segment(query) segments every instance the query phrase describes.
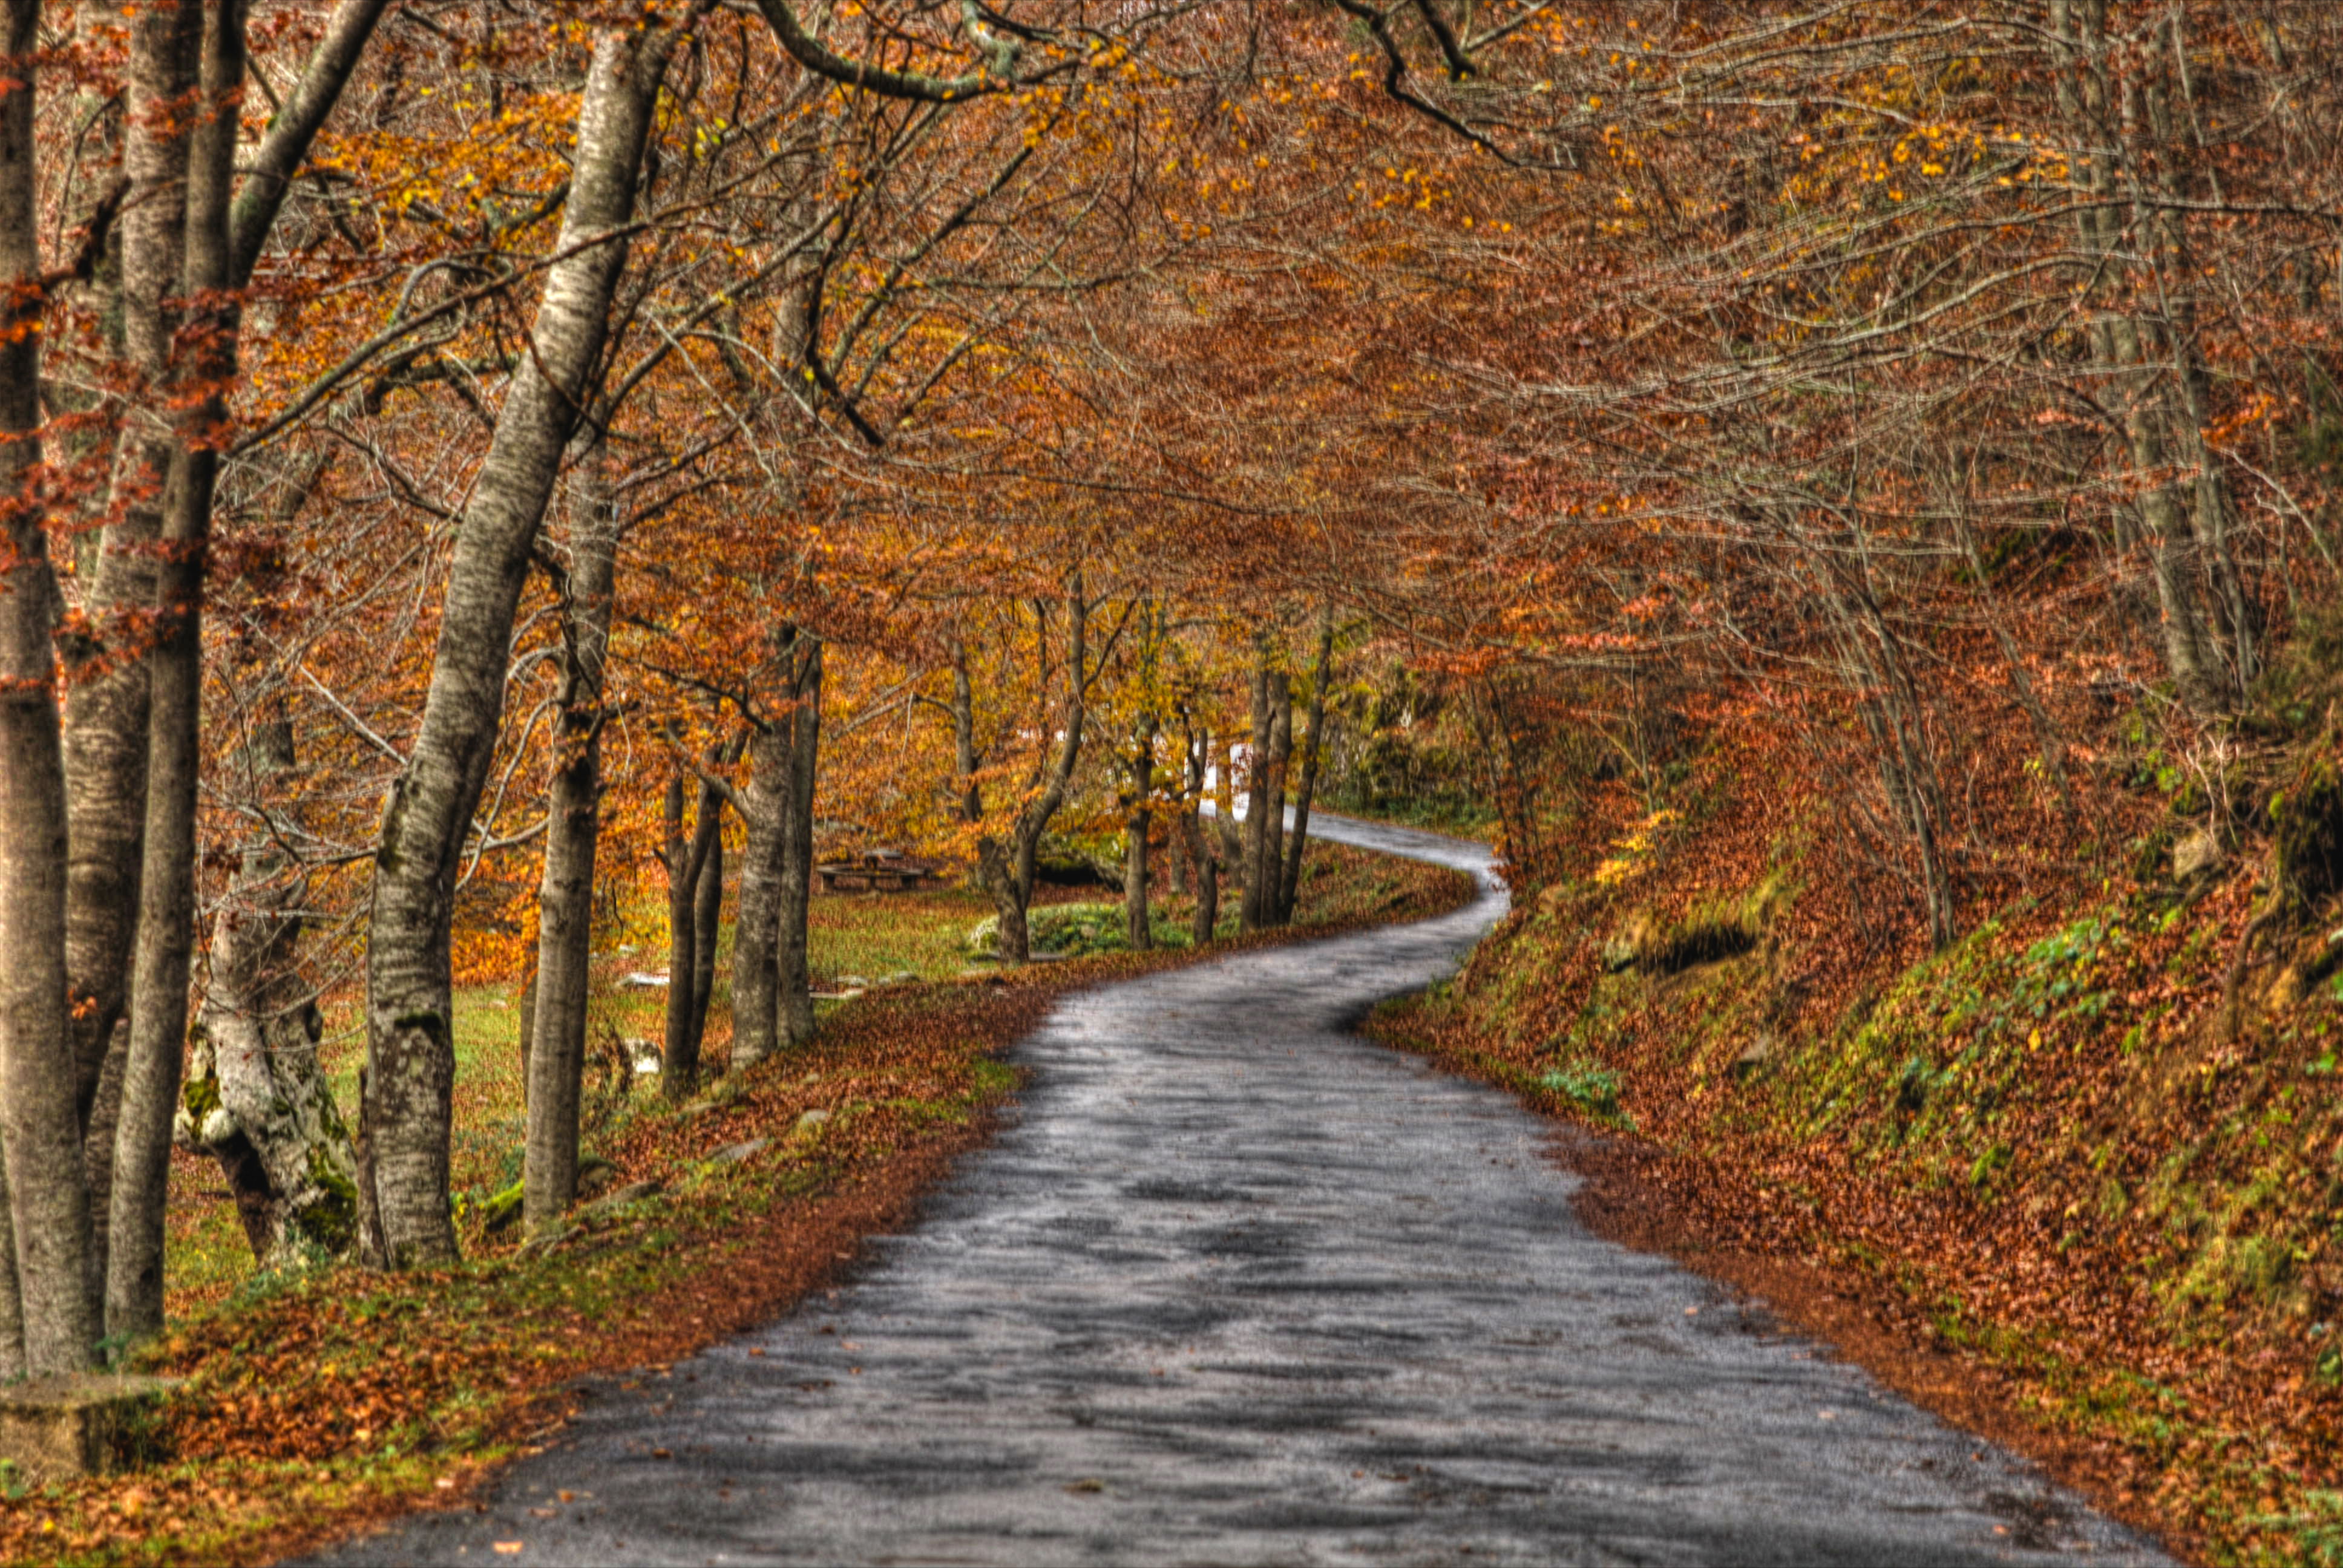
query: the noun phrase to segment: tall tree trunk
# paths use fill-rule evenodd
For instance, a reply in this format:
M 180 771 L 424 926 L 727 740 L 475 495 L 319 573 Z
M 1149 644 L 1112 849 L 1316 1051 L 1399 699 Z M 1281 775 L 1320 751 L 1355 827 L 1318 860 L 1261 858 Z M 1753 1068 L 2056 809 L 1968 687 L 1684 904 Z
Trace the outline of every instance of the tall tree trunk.
M 1326 695 L 1332 677 L 1333 629 L 1332 605 L 1322 609 L 1319 641 L 1313 668 L 1306 732 L 1302 746 L 1301 777 L 1295 792 L 1294 820 L 1291 840 L 1286 851 L 1279 895 L 1279 922 L 1290 924 L 1295 913 L 1306 847 L 1310 817 L 1320 769 Z
M 247 853 L 213 925 L 205 1000 L 174 1131 L 177 1142 L 213 1154 L 226 1176 L 257 1262 L 266 1269 L 284 1266 L 312 1251 L 331 1257 L 347 1251 L 356 1235 L 355 1160 L 349 1135 L 317 1055 L 325 1020 L 299 970 L 297 950 L 307 879 L 271 843 Z M 251 752 L 253 771 L 263 783 L 294 766 L 291 726 L 282 719 L 261 728 Z
M 814 1013 L 811 1000 L 808 930 L 814 855 L 813 830 L 824 658 L 823 642 L 809 638 L 799 658 L 793 689 L 796 699 L 789 751 L 789 799 L 780 864 L 776 977 L 782 1037 L 791 1047 L 806 1043 L 814 1032 Z
M 779 1038 L 778 948 L 780 930 L 781 866 L 787 812 L 789 734 L 785 721 L 755 732 L 750 744 L 751 779 L 740 799 L 744 835 L 731 977 L 733 1028 L 732 1069 L 738 1072 L 767 1058 L 777 1049 Z
M 733 797 L 745 826 L 732 971 L 733 1068 L 741 1070 L 767 1058 L 784 1042 L 803 1040 L 790 1020 L 799 1017 L 806 1034 L 810 1032 L 811 1000 L 804 957 L 804 924 L 809 899 L 812 769 L 819 743 L 820 643 L 809 634 L 790 626 L 776 637 L 767 680 L 783 693 L 785 710 L 768 720 L 752 715 L 750 784 Z
M 138 384 L 125 412 L 94 579 L 85 598 L 87 631 L 65 639 L 70 681 L 64 740 L 69 834 L 66 926 L 68 980 L 74 1000 L 77 1088 L 94 1230 L 88 1259 L 93 1297 L 103 1303 L 120 1094 L 128 1048 L 126 1020 L 142 901 L 143 838 L 148 816 L 150 657 L 144 648 L 156 590 L 157 544 L 175 444 L 168 403 L 176 314 L 166 303 L 183 294 L 190 137 L 200 116 L 189 111 L 202 65 L 205 19 L 200 0 L 158 0 L 136 13 L 130 30 L 124 162 L 128 185 L 122 220 L 121 327 L 126 367 Z
M 172 1127 L 185 1056 L 196 912 L 196 798 L 200 765 L 201 610 L 217 455 L 228 414 L 225 392 L 236 363 L 237 315 L 231 303 L 230 212 L 238 121 L 236 109 L 246 72 L 245 0 L 216 0 L 206 9 L 197 116 L 187 162 L 183 297 L 214 301 L 186 326 L 186 380 L 205 390 L 185 413 L 166 498 L 158 576 L 157 637 L 151 660 L 149 761 L 138 932 L 108 1226 L 106 1322 L 108 1337 L 124 1342 L 153 1337 L 163 1326 L 165 1213 Z
M 368 1156 L 360 1176 L 366 1254 L 377 1265 L 399 1268 L 448 1261 L 458 1253 L 447 1209 L 453 1050 L 449 947 L 452 902 L 463 844 L 487 775 L 502 713 L 514 613 L 559 462 L 598 375 L 611 302 L 626 258 L 628 225 L 662 75 L 681 35 L 675 26 L 608 27 L 598 37 L 582 101 L 570 193 L 528 353 L 520 357 L 457 537 L 428 689 L 408 764 L 387 799 L 375 871 L 367 955 L 367 1056 L 361 1115 Z
M 0 335 L 0 518 L 9 548 L 0 564 L 0 1164 L 9 1201 L 20 1348 L 0 1342 L 0 1366 L 21 1365 L 35 1374 L 81 1370 L 93 1362 L 100 1332 L 88 1286 L 89 1210 L 77 1110 L 77 1066 L 68 1026 L 65 962 L 66 813 L 53 631 L 60 597 L 49 558 L 38 483 L 40 410 L 38 387 L 42 286 L 35 239 L 35 51 L 38 45 L 39 0 L 6 0 L 7 58 L 0 81 L 0 296 L 7 330 Z
M 1131 807 L 1126 821 L 1127 845 L 1124 895 L 1127 943 L 1132 950 L 1148 950 L 1153 946 L 1148 899 L 1150 835 L 1152 819 L 1151 799 L 1153 789 L 1153 749 L 1157 726 L 1151 715 L 1141 719 L 1139 736 L 1131 759 Z
M 563 682 L 548 799 L 548 828 L 539 907 L 539 934 L 528 1034 L 523 1211 L 524 1231 L 538 1236 L 556 1224 L 575 1197 L 591 957 L 592 895 L 598 841 L 599 762 L 606 666 L 612 611 L 618 518 L 599 441 L 582 451 L 573 470 L 568 514 L 568 561 L 562 585 Z
M 725 873 L 725 856 L 721 834 L 722 799 L 714 789 L 703 785 L 699 802 L 700 820 L 710 825 L 711 837 L 696 886 L 694 920 L 695 947 L 692 969 L 692 1005 L 690 1022 L 694 1061 L 703 1061 L 706 1028 L 716 978 Z

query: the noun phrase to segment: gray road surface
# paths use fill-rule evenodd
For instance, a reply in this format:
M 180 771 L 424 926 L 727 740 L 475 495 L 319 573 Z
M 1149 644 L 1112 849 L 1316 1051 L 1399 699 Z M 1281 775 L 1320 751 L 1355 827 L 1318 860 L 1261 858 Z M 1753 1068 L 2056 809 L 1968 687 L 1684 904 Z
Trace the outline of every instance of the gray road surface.
M 331 1563 L 1362 1563 L 1912 1564 L 2163 1562 L 2154 1552 L 1996 1451 L 1950 1430 L 1689 1272 L 1591 1237 L 1569 1208 L 1574 1180 L 1548 1161 L 1545 1126 L 1505 1098 L 1345 1033 L 1368 1005 L 1443 975 L 1504 908 L 1477 845 L 1333 820 L 1324 836 L 1473 869 L 1488 890 L 1448 918 L 1225 960 L 1070 997 L 1017 1054 L 1034 1072 L 1018 1123 L 965 1164 L 912 1233 L 880 1241 L 850 1283 L 635 1391 L 602 1390 L 559 1444 L 507 1473 L 486 1512 L 428 1515 L 323 1558 Z

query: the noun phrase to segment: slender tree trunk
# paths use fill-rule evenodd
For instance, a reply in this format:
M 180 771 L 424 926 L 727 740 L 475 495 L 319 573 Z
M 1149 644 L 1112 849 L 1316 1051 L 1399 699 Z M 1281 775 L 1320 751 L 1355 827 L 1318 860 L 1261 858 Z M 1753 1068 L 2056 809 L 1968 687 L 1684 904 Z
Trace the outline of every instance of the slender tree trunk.
M 697 904 L 697 866 L 692 861 L 693 840 L 685 835 L 683 779 L 679 776 L 668 780 L 663 802 L 664 840 L 660 857 L 667 875 L 669 950 L 663 1036 L 661 1085 L 670 1101 L 687 1100 L 696 1084 L 697 1065 L 690 1036 L 693 978 L 697 951 L 694 926 Z
M 452 902 L 462 848 L 486 776 L 501 718 L 514 612 L 561 456 L 593 391 L 615 290 L 627 254 L 625 236 L 662 75 L 680 35 L 673 26 L 624 27 L 599 33 L 583 95 L 570 193 L 528 354 L 521 357 L 458 529 L 427 699 L 407 769 L 390 789 L 377 855 L 367 951 L 367 1056 L 362 1118 L 368 1154 L 359 1193 L 367 1258 L 379 1266 L 401 1268 L 452 1261 L 458 1250 L 447 1211 L 450 1106 L 454 1068 L 449 943 Z
M 1141 719 L 1138 739 L 1131 759 L 1131 807 L 1126 820 L 1127 846 L 1124 896 L 1127 942 L 1132 950 L 1148 950 L 1153 946 L 1149 910 L 1148 885 L 1150 871 L 1149 839 L 1152 819 L 1151 802 L 1153 788 L 1153 748 L 1157 726 L 1151 715 Z
M 1192 926 L 1192 944 L 1201 948 L 1216 939 L 1220 890 L 1219 858 L 1203 826 L 1201 809 L 1209 782 L 1212 738 L 1209 730 L 1200 733 L 1191 729 L 1186 736 L 1187 790 L 1177 819 L 1193 871 L 1195 900 Z
M 126 367 L 140 383 L 125 411 L 95 577 L 85 598 L 86 628 L 65 641 L 70 679 L 64 744 L 69 829 L 66 962 L 74 1008 L 78 1100 L 93 1222 L 90 1289 L 102 1308 L 106 1283 L 111 1191 L 128 1041 L 126 1023 L 142 901 L 143 838 L 147 821 L 151 661 L 144 648 L 156 588 L 157 547 L 175 444 L 169 404 L 176 314 L 166 303 L 183 294 L 190 139 L 198 116 L 189 111 L 202 64 L 205 16 L 200 0 L 159 0 L 137 12 L 132 23 L 124 155 L 127 189 L 122 220 L 121 327 Z
M 339 0 L 326 22 L 323 34 L 292 94 L 271 120 L 252 156 L 233 208 L 230 266 L 234 287 L 242 288 L 249 282 L 293 180 L 347 85 L 388 5 L 388 0 Z
M 669 781 L 664 805 L 667 833 L 664 857 L 669 882 L 669 956 L 661 1077 L 663 1091 L 670 1101 L 681 1102 L 697 1091 L 699 1077 L 699 1034 L 694 1023 L 705 1012 L 697 980 L 701 943 L 698 925 L 702 883 L 718 829 L 711 787 L 704 786 L 697 792 L 699 812 L 687 838 L 684 821 L 685 783 L 679 775 Z M 709 763 L 719 759 L 711 748 Z
M 0 564 L 0 1161 L 10 1207 L 18 1343 L 0 1342 L 0 1367 L 20 1363 L 33 1373 L 74 1372 L 91 1365 L 100 1333 L 88 1287 L 89 1208 L 77 1111 L 77 1066 L 68 1026 L 65 960 L 66 812 L 53 633 L 60 596 L 48 556 L 39 485 L 40 259 L 36 251 L 34 53 L 38 44 L 39 0 L 6 0 L 6 63 L 0 78 L 0 303 L 8 330 L 0 334 L 0 514 L 8 548 Z
M 172 1128 L 185 1057 L 196 913 L 196 797 L 200 768 L 201 611 L 219 437 L 228 419 L 225 391 L 236 362 L 236 312 L 226 300 L 231 281 L 230 226 L 238 102 L 246 73 L 245 0 L 216 0 L 207 9 L 199 87 L 202 105 L 188 156 L 184 297 L 221 301 L 190 320 L 184 334 L 192 380 L 207 390 L 186 415 L 166 498 L 158 579 L 157 640 L 151 659 L 150 739 L 141 905 L 108 1231 L 106 1322 L 108 1337 L 126 1342 L 155 1336 L 163 1327 L 165 1214 Z
M 789 760 L 790 794 L 780 863 L 776 978 L 781 1034 L 789 1046 L 800 1045 L 810 1040 L 815 1030 L 809 961 L 808 930 L 814 856 L 813 830 L 824 658 L 822 642 L 808 638 L 797 666 L 796 699 Z
M 704 1040 L 717 970 L 725 871 L 725 856 L 721 836 L 722 797 L 711 788 L 702 786 L 699 802 L 701 821 L 709 825 L 710 839 L 696 886 L 694 920 L 695 947 L 692 969 L 692 1006 L 690 1021 L 693 1060 L 705 1063 Z
M 1270 675 L 1264 648 L 1262 662 L 1252 675 L 1250 741 L 1247 756 L 1247 809 L 1242 829 L 1242 883 L 1240 910 L 1241 928 L 1248 932 L 1261 928 L 1267 920 L 1265 881 L 1260 873 L 1263 858 L 1272 769 L 1271 756 L 1274 709 L 1270 688 Z
M 598 855 L 600 735 L 605 719 L 604 684 L 614 589 L 618 520 L 599 443 L 593 443 L 578 457 L 568 508 L 569 559 L 563 585 L 563 687 L 548 797 L 548 828 L 539 907 L 539 938 L 533 987 L 535 1003 L 523 1020 L 528 1034 L 523 1221 L 526 1233 L 538 1236 L 556 1225 L 574 1198 L 579 1155 L 579 1119 L 590 979 L 593 883 Z
M 1331 605 L 1322 610 L 1319 643 L 1313 669 L 1305 737 L 1302 745 L 1301 775 L 1296 793 L 1292 835 L 1285 854 L 1279 899 L 1280 923 L 1291 923 L 1296 910 L 1307 842 L 1309 821 L 1321 764 L 1326 695 L 1332 677 L 1333 628 Z
M 972 689 L 964 642 L 954 638 L 950 649 L 953 680 L 951 705 L 956 774 L 960 789 L 959 805 L 961 821 L 973 825 L 982 820 L 981 793 L 975 777 L 978 762 L 975 740 Z
M 1261 923 L 1266 927 L 1284 924 L 1282 900 L 1287 783 L 1292 742 L 1292 689 L 1290 678 L 1282 671 L 1271 675 L 1272 719 L 1267 813 L 1263 821 L 1259 868 Z

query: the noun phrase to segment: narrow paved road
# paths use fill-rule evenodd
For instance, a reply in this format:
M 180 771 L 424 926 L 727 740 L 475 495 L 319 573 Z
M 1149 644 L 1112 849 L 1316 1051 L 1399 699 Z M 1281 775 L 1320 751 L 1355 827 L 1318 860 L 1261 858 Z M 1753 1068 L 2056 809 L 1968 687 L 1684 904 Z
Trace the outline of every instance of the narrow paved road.
M 1340 821 L 1325 836 L 1473 869 L 1491 890 L 1463 911 L 1420 924 L 1250 954 L 1071 997 L 1018 1053 L 1035 1072 L 1019 1122 L 965 1166 L 913 1233 L 881 1242 L 854 1282 L 647 1386 L 597 1397 L 561 1444 L 508 1472 L 487 1512 L 428 1516 L 329 1556 L 332 1563 L 2140 1563 L 2164 1559 L 2002 1454 L 1946 1428 L 1687 1272 L 1590 1237 L 1569 1208 L 1574 1181 L 1545 1158 L 1546 1128 L 1500 1093 L 1440 1074 L 1343 1031 L 1371 1003 L 1442 975 L 1504 908 L 1476 846 Z

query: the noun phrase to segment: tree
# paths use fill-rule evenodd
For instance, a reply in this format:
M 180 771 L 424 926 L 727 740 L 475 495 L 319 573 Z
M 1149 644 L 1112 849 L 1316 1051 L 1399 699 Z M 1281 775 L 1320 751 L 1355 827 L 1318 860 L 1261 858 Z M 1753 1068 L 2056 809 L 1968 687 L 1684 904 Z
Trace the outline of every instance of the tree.
M 1061 679 L 1064 693 L 1053 739 L 1045 731 L 1023 793 L 1003 835 L 988 832 L 977 839 L 978 876 L 996 907 L 997 950 L 1001 962 L 1021 964 L 1030 959 L 1029 910 L 1033 890 L 1040 839 L 1065 799 L 1081 749 L 1091 673 L 1086 634 L 1091 605 L 1085 597 L 1081 571 L 1069 572 L 1065 592 L 1067 645 Z M 1037 625 L 1046 631 L 1046 603 L 1036 601 Z
M 446 1261 L 457 1251 L 447 1208 L 449 1103 L 454 1067 L 449 966 L 450 908 L 466 829 L 481 793 L 500 719 L 513 615 L 561 457 L 595 389 L 612 303 L 623 268 L 640 167 L 667 67 L 708 7 L 699 0 L 679 21 L 599 29 L 581 106 L 575 172 L 526 360 L 517 367 L 459 533 L 417 739 L 385 806 L 368 933 L 368 1051 L 362 1092 L 359 1190 L 363 1245 L 377 1264 L 399 1268 Z

